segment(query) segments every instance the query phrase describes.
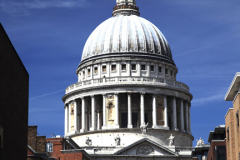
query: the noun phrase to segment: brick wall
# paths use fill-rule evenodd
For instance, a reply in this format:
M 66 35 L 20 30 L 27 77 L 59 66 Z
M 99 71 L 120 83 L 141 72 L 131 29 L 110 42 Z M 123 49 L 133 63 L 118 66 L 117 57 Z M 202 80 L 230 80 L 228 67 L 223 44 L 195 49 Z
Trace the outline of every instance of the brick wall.
M 239 94 L 233 103 L 233 109 L 229 109 L 229 110 L 225 118 L 225 123 L 226 129 L 229 129 L 229 140 L 228 137 L 228 132 L 226 132 L 226 143 L 227 159 L 230 160 L 238 160 L 239 158 L 240 146 L 239 148 L 240 143 L 239 138 L 239 133 L 240 125 L 239 127 L 237 123 L 237 119 L 236 115 L 237 111 L 239 111 L 240 102 L 240 94 Z M 240 116 L 240 112 L 239 112 L 239 116 Z
M 212 157 L 212 160 L 215 160 L 216 159 L 215 150 L 215 146 L 226 146 L 226 141 L 214 141 L 214 139 L 211 143 L 208 153 L 207 159 L 210 160 L 211 160 Z
M 35 142 L 37 142 L 36 146 L 37 144 L 37 148 L 36 152 L 39 153 L 45 153 L 46 151 L 46 136 L 37 136 L 37 141 Z
M 3 129 L 3 150 L 0 151 L 0 160 L 26 160 L 27 156 L 27 143 L 28 121 L 28 102 L 29 80 L 29 76 L 22 62 L 10 41 L 8 37 L 1 24 L 0 25 L 0 72 L 1 76 L 0 81 L 0 103 L 0 125 Z
M 37 126 L 28 126 L 28 144 L 35 152 L 37 149 L 37 144 L 36 146 L 37 138 Z

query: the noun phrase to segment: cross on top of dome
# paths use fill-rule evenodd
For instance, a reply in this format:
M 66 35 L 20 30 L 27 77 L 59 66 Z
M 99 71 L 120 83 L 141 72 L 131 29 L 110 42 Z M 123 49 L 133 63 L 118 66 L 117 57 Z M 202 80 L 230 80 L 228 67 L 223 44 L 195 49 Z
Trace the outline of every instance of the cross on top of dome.
M 113 16 L 122 15 L 135 15 L 139 16 L 140 15 L 139 10 L 139 9 L 136 5 L 136 1 L 134 0 L 116 0 L 116 5 L 113 9 L 113 13 L 112 14 Z

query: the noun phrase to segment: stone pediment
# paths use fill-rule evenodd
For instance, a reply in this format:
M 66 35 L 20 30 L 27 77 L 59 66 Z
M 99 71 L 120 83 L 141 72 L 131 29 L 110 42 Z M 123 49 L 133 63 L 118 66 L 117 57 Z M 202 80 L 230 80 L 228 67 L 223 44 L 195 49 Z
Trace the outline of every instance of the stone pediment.
M 151 156 L 155 155 L 162 156 L 179 156 L 175 152 L 159 144 L 152 141 L 147 138 L 145 138 L 143 139 L 133 143 L 130 145 L 114 153 L 114 155 L 130 155 L 147 156 Z

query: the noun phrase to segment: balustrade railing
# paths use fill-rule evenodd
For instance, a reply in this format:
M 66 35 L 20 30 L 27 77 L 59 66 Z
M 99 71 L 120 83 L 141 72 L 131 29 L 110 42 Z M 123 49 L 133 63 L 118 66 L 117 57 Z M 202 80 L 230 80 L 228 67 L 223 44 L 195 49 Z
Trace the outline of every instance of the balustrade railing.
M 110 84 L 108 85 L 115 84 L 122 84 L 120 83 L 127 84 L 125 83 L 134 84 L 143 84 L 143 83 L 151 85 L 158 85 L 174 87 L 180 89 L 184 90 L 189 91 L 189 87 L 185 84 L 177 81 L 169 80 L 162 78 L 157 78 L 139 77 L 117 77 L 111 78 L 113 77 L 109 77 L 105 78 L 101 78 L 97 79 L 87 80 L 80 82 L 74 84 L 69 86 L 66 90 L 66 94 L 67 93 L 75 89 L 88 87 L 91 86 L 100 85 L 104 84 L 105 85 Z

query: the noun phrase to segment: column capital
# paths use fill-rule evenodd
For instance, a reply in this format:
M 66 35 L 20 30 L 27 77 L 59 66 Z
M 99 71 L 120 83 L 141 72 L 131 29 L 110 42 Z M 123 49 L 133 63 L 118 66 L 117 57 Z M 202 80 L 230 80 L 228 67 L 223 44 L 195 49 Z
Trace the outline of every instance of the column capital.
M 80 97 L 80 99 L 84 100 L 86 98 L 84 97 Z
M 132 95 L 134 93 L 130 92 L 127 92 L 127 95 Z
M 144 95 L 146 93 L 144 92 L 140 92 L 141 95 Z
M 91 98 L 94 98 L 95 95 L 91 95 Z
M 103 94 L 101 95 L 105 97 L 108 95 L 105 93 Z
M 114 95 L 119 95 L 119 92 L 115 92 Z

